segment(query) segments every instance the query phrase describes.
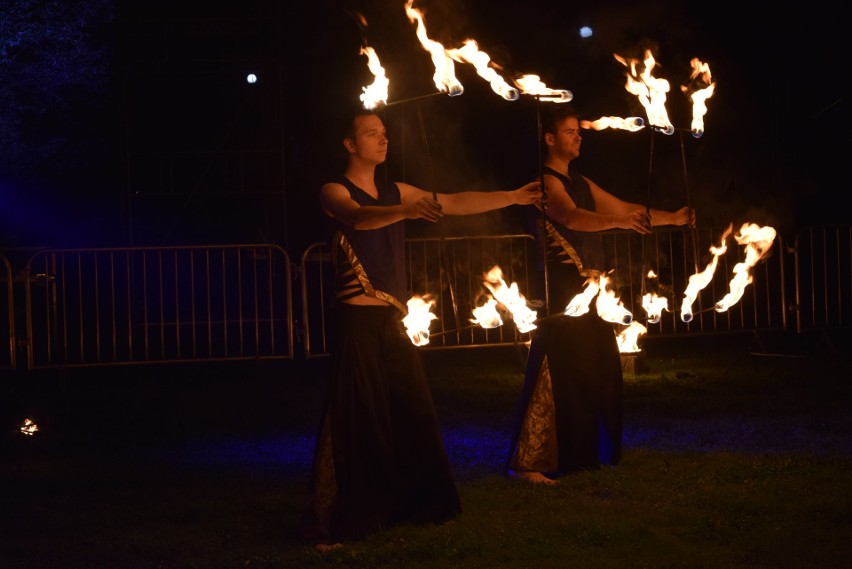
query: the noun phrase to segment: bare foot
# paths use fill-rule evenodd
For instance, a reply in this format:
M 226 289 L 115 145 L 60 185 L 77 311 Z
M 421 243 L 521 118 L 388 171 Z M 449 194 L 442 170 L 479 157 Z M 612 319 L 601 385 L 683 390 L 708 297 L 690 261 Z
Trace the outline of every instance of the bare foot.
M 321 543 L 315 544 L 314 548 L 317 552 L 324 553 L 344 547 L 343 544 L 338 542 L 338 543 L 329 544 Z
M 509 470 L 508 472 L 509 476 L 530 482 L 536 484 L 557 485 L 558 481 L 548 477 L 539 472 L 533 472 Z

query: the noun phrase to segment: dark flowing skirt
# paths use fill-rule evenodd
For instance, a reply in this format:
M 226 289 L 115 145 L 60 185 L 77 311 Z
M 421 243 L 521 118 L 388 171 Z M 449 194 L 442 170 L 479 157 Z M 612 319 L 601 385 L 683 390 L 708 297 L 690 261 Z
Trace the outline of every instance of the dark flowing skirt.
M 457 517 L 462 510 L 420 353 L 407 336 L 401 322 L 401 314 L 396 308 L 339 304 L 336 308 L 330 377 L 315 453 L 307 507 L 304 511 L 301 532 L 306 541 L 318 543 L 360 539 L 382 528 L 404 523 L 442 523 Z
M 544 321 L 533 333 L 523 388 L 516 421 L 512 435 L 507 465 L 509 469 L 558 475 L 573 471 L 600 468 L 601 464 L 616 465 L 621 459 L 623 426 L 623 375 L 619 350 L 612 325 L 599 317 L 592 306 L 590 312 L 578 317 L 561 316 Z M 559 287 L 551 313 L 561 312 L 569 300 L 582 289 L 578 280 L 571 288 Z

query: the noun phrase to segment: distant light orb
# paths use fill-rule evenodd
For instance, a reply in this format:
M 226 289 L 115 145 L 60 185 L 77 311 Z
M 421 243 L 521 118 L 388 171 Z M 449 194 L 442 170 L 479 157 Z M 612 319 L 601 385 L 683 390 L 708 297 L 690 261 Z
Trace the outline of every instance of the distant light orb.
M 579 31 L 581 37 L 583 38 L 587 38 L 592 36 L 593 35 L 593 31 L 591 27 L 587 26 L 582 26 Z
M 256 83 L 258 79 L 256 75 L 252 73 L 251 73 L 247 75 L 246 79 L 247 83 L 252 84 Z

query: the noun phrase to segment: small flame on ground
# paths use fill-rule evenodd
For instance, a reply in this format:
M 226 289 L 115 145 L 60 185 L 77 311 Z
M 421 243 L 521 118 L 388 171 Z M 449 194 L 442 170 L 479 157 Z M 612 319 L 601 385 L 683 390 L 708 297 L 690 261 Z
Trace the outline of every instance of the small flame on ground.
M 402 321 L 406 329 L 407 334 L 415 346 L 421 346 L 429 343 L 430 336 L 429 327 L 432 320 L 437 319 L 436 315 L 430 312 L 431 308 L 435 303 L 434 301 L 426 298 L 415 295 L 407 301 L 408 313 Z
M 28 417 L 24 422 L 20 428 L 20 432 L 25 435 L 29 436 L 33 436 L 39 429 L 38 425 L 30 419 Z

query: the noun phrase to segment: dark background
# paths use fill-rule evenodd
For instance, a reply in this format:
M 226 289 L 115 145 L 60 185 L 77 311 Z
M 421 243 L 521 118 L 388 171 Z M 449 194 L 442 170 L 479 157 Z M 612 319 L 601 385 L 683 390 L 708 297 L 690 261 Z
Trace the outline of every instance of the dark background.
M 352 105 L 372 78 L 360 46 L 374 46 L 390 80 L 391 105 L 382 112 L 391 136 L 391 153 L 382 174 L 437 191 L 514 188 L 537 174 L 536 103 L 531 97 L 505 102 L 467 65 L 455 65 L 464 95 L 420 97 L 435 92 L 432 63 L 405 14 L 403 0 L 319 1 L 301 3 L 261 0 L 231 2 L 98 0 L 53 2 L 15 1 L 4 3 L 0 51 L 0 143 L 0 248 L 59 247 L 273 242 L 297 256 L 308 244 L 326 239 L 316 197 L 320 184 L 342 167 L 342 147 L 332 128 L 339 109 Z M 848 222 L 841 171 L 850 142 L 843 18 L 831 9 L 810 1 L 772 11 L 732 4 L 683 2 L 420 0 L 430 38 L 452 48 L 473 37 L 508 78 L 534 72 L 550 87 L 570 90 L 586 117 L 645 115 L 636 97 L 624 89 L 625 69 L 612 54 L 642 59 L 645 47 L 653 48 L 658 65 L 652 73 L 671 82 L 667 108 L 674 126 L 688 127 L 691 115 L 679 85 L 687 83 L 693 56 L 710 64 L 717 91 L 708 103 L 704 135 L 586 130 L 578 168 L 618 196 L 669 210 L 690 203 L 699 211 L 699 224 L 759 223 L 788 234 L 805 225 Z M 414 233 L 500 232 L 520 229 L 512 208 L 472 218 L 446 219 L 436 226 L 411 225 Z M 580 25 L 592 26 L 593 37 L 579 38 Z M 259 76 L 256 84 L 245 82 L 248 72 Z

